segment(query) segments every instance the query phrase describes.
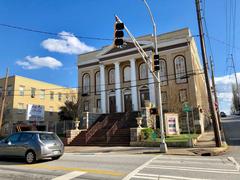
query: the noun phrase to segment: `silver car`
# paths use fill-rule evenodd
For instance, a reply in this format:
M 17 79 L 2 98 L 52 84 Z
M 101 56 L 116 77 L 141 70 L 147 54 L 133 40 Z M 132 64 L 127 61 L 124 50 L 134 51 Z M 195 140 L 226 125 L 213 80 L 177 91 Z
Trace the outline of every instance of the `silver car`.
M 0 141 L 0 156 L 9 157 L 21 157 L 25 158 L 26 162 L 30 164 L 34 163 L 38 160 L 46 158 L 58 159 L 63 155 L 64 151 L 64 146 L 62 142 L 56 134 L 51 132 L 33 131 L 26 131 L 24 132 L 19 132 L 15 133 Z

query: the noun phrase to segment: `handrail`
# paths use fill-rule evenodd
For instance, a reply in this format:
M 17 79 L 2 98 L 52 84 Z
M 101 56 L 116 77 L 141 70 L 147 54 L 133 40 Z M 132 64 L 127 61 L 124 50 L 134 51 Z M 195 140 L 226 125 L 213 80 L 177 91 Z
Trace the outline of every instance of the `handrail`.
M 108 121 L 108 117 L 105 117 L 103 121 L 99 122 L 98 122 L 90 129 L 89 130 L 85 135 L 85 143 L 87 143 L 96 132 L 100 129 L 107 125 Z
M 112 135 L 113 136 L 119 128 L 121 128 L 128 118 L 128 117 L 130 113 L 128 111 L 120 120 L 115 122 L 112 127 L 108 130 L 106 134 L 107 142 L 107 144 L 110 140 Z

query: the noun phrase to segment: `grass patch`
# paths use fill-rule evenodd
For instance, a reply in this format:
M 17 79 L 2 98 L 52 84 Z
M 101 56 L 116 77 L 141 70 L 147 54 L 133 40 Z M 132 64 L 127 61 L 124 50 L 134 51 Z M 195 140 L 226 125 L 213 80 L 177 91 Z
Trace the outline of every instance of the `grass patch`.
M 200 135 L 198 134 L 189 134 L 191 135 L 187 134 L 181 134 L 179 135 L 167 136 L 165 140 L 167 141 L 165 142 L 186 142 L 190 139 L 194 139 L 198 137 Z M 153 138 L 149 138 L 143 141 L 152 142 L 160 142 L 160 138 L 152 139 Z

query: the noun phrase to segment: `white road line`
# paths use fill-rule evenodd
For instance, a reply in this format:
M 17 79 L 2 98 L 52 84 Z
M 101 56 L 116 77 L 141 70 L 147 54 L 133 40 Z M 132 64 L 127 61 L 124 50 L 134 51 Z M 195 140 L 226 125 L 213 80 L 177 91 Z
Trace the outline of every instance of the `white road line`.
M 185 171 L 202 172 L 214 173 L 225 174 L 235 174 L 240 175 L 240 173 L 239 172 L 235 170 L 219 169 L 213 170 L 215 169 L 199 168 L 183 167 L 165 166 L 147 166 L 144 168 L 155 169 L 161 169 L 170 170 L 181 171 Z
M 154 163 L 159 164 L 173 164 L 171 163 L 178 164 L 183 164 L 181 163 L 188 164 L 203 164 L 203 162 L 195 161 L 190 161 L 178 160 L 174 161 L 170 160 L 171 161 L 157 159 L 157 160 L 154 161 Z M 224 161 L 224 165 L 233 166 L 232 163 L 233 162 L 228 162 L 227 159 L 225 163 Z M 213 165 L 217 163 L 215 162 L 204 162 L 204 165 L 208 164 L 209 165 Z
M 171 178 L 177 180 L 175 179 L 186 180 L 211 180 L 209 179 L 202 179 L 196 178 L 184 177 L 176 176 L 162 175 L 152 174 L 138 173 L 137 176 L 153 177 L 158 178 Z
M 132 178 L 134 176 L 140 171 L 146 167 L 148 165 L 154 160 L 163 155 L 159 155 L 157 156 L 156 156 L 151 159 L 142 165 L 137 168 L 122 179 L 123 180 L 128 180 Z
M 240 171 L 240 166 L 238 162 L 232 157 L 228 157 L 228 161 L 229 159 L 236 167 L 237 171 Z
M 74 171 L 69 173 L 68 173 L 64 175 L 51 179 L 54 180 L 69 180 L 77 177 L 82 175 L 86 173 L 87 172 Z
M 190 160 L 205 161 L 214 161 L 218 162 L 222 161 L 222 159 L 214 158 L 205 158 L 207 157 L 197 158 L 198 157 L 194 158 L 184 157 L 168 156 L 170 157 L 166 156 L 163 156 L 158 159 L 160 160 L 169 160 L 167 161 L 172 160 Z

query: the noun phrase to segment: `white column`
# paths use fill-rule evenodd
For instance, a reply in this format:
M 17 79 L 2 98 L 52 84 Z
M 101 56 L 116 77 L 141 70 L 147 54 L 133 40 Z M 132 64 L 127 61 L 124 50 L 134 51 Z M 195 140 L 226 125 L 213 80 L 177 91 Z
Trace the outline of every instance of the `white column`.
M 130 61 L 131 71 L 131 94 L 133 107 L 133 111 L 138 111 L 138 97 L 137 88 L 136 73 L 136 65 L 135 61 L 136 61 L 135 59 L 131 59 Z
M 122 112 L 122 100 L 121 95 L 120 76 L 120 63 L 118 62 L 113 63 L 115 64 L 115 90 L 116 106 L 116 111 L 118 112 Z
M 105 83 L 106 85 L 105 78 L 105 66 L 102 64 L 100 64 L 100 79 L 101 95 L 101 107 L 102 113 L 106 113 L 106 90 Z
M 149 69 L 148 67 L 148 76 L 149 90 L 149 94 L 150 102 L 154 104 L 156 108 L 157 104 L 156 103 L 156 97 L 157 99 L 156 95 L 155 90 L 154 78 L 152 74 Z M 151 55 L 150 57 L 152 57 Z

